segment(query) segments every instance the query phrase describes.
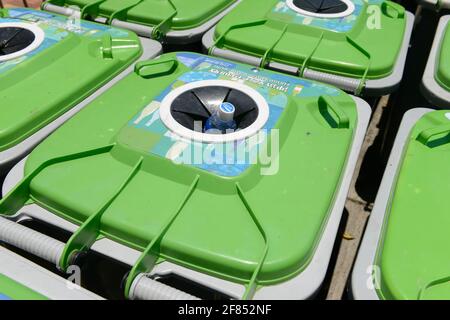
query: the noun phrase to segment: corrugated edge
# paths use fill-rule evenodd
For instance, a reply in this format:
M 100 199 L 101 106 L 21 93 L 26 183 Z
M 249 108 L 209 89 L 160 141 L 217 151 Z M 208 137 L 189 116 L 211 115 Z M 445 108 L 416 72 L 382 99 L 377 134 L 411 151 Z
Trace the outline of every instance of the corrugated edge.
M 445 89 L 437 82 L 435 77 L 438 60 L 439 52 L 446 27 L 450 24 L 450 15 L 441 18 L 439 22 L 433 44 L 425 70 L 422 80 L 421 87 L 422 94 L 424 95 L 427 100 L 439 107 L 447 108 L 450 107 L 450 92 Z

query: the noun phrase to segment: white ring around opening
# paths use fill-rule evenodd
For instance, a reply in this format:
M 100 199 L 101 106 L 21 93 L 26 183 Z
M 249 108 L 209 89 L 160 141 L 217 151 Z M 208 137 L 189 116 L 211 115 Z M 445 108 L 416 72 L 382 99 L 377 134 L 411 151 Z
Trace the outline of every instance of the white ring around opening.
M 355 7 L 354 3 L 350 0 L 339 0 L 342 2 L 347 5 L 347 9 L 343 12 L 339 13 L 329 13 L 331 14 L 323 13 L 315 13 L 305 10 L 302 9 L 298 7 L 294 4 L 294 0 L 287 0 L 286 3 L 288 7 L 298 13 L 303 15 L 308 16 L 319 18 L 342 18 L 348 16 L 354 12 L 355 11 Z
M 262 129 L 268 120 L 269 116 L 269 105 L 263 96 L 254 89 L 244 84 L 232 81 L 224 80 L 206 80 L 190 83 L 182 86 L 170 92 L 163 100 L 160 107 L 160 116 L 162 121 L 168 129 L 183 138 L 206 143 L 224 143 L 243 139 L 252 136 Z M 253 99 L 258 107 L 258 115 L 256 120 L 247 128 L 227 134 L 208 134 L 191 130 L 178 123 L 173 117 L 171 113 L 171 105 L 176 98 L 182 94 L 188 91 L 207 86 L 220 87 L 225 87 L 241 91 Z
M 23 49 L 10 54 L 0 56 L 0 62 L 6 61 L 17 58 L 26 54 L 34 50 L 40 46 L 45 38 L 45 33 L 38 25 L 29 23 L 19 22 L 6 22 L 4 23 L 0 23 L 0 29 L 10 27 L 22 28 L 30 31 L 34 34 L 35 38 L 32 43 Z

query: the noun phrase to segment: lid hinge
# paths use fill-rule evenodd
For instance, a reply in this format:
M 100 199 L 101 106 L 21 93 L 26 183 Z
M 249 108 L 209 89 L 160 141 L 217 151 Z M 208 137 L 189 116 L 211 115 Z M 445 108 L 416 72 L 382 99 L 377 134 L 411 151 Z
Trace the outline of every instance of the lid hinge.
M 160 247 L 162 240 L 177 218 L 197 188 L 200 177 L 196 175 L 188 190 L 178 207 L 148 245 L 139 258 L 126 278 L 125 287 L 125 297 L 129 299 L 133 296 L 130 293 L 133 283 L 140 275 L 149 273 L 155 266 L 160 256 Z
M 46 161 L 22 179 L 15 188 L 10 191 L 4 198 L 0 200 L 0 215 L 11 216 L 13 215 L 31 199 L 30 194 L 30 184 L 33 179 L 45 169 L 53 165 L 78 159 L 84 158 L 109 152 L 114 145 L 109 145 L 104 147 L 73 154 L 60 156 Z
M 350 45 L 356 49 L 366 57 L 368 61 L 366 65 L 363 73 L 360 79 L 347 77 L 324 72 L 317 71 L 309 67 L 309 65 L 311 62 L 324 37 L 324 33 L 322 32 L 317 43 L 309 55 L 304 61 L 299 72 L 299 76 L 305 78 L 309 79 L 323 82 L 335 85 L 347 91 L 352 92 L 357 95 L 360 95 L 365 86 L 368 73 L 370 68 L 371 62 L 371 57 L 369 53 L 363 48 L 357 44 L 354 40 L 347 36 L 346 35 L 346 40 Z
M 86 5 L 81 9 L 80 16 L 81 19 L 85 19 L 88 16 L 94 19 L 99 15 L 99 7 L 102 3 L 106 1 L 107 0 L 99 0 L 95 1 Z
M 0 202 L 0 215 L 7 216 L 13 216 L 22 208 L 27 204 L 32 203 L 30 185 L 33 179 L 44 170 L 51 166 L 79 159 L 91 157 L 110 152 L 115 144 L 111 144 L 103 147 L 78 153 L 57 157 L 46 161 L 21 180 L 18 185 L 7 194 Z M 64 249 L 59 251 L 59 242 L 52 239 L 35 231 L 24 231 L 24 227 L 19 228 L 14 228 L 18 233 L 25 234 L 31 239 L 35 238 L 36 241 L 29 241 L 25 250 L 51 262 L 58 261 L 61 269 L 66 271 L 73 252 L 70 241 L 63 248 L 70 248 L 64 254 Z M 23 244 L 20 237 L 12 238 L 11 244 Z M 86 233 L 83 233 L 83 242 L 85 238 Z M 47 239 L 44 241 L 40 240 Z
M 267 21 L 267 19 L 261 19 L 263 20 L 259 20 L 240 24 L 230 26 L 220 37 L 216 39 L 214 43 L 209 49 L 208 53 L 209 55 L 213 55 L 213 50 L 217 48 L 222 50 L 225 42 L 225 39 L 229 32 L 234 31 L 232 30 L 240 29 L 257 26 L 265 24 Z
M 171 6 L 173 10 L 172 14 L 168 17 L 155 26 L 152 32 L 152 38 L 158 40 L 160 40 L 171 30 L 173 22 L 174 17 L 177 16 L 178 12 L 177 8 L 175 6 L 172 1 L 173 0 L 167 0 Z
M 137 0 L 136 2 L 117 10 L 113 12 L 107 20 L 107 24 L 111 25 L 114 19 L 125 21 L 127 19 L 127 15 L 128 11 L 144 1 L 145 0 Z
M 260 273 L 266 259 L 269 249 L 269 244 L 268 240 L 267 235 L 262 225 L 259 221 L 245 196 L 244 192 L 241 187 L 239 183 L 236 183 L 236 189 L 239 197 L 243 203 L 247 210 L 253 222 L 256 226 L 262 237 L 264 242 L 264 249 L 250 280 L 247 284 L 242 300 L 249 300 L 253 298 L 256 292 L 258 285 L 258 277 Z
M 46 0 L 41 3 L 40 8 L 41 10 L 45 10 L 46 5 L 49 4 L 62 7 L 65 5 L 65 1 L 63 0 Z
M 143 157 L 140 157 L 137 163 L 133 168 L 122 184 L 107 202 L 101 206 L 99 210 L 88 218 L 69 239 L 64 248 L 60 261 L 60 268 L 65 271 L 71 264 L 74 258 L 78 253 L 87 251 L 95 242 L 101 234 L 101 220 L 104 213 L 111 205 L 132 180 L 140 170 L 143 161 Z
M 272 45 L 272 46 L 267 49 L 262 58 L 261 64 L 260 67 L 264 68 L 269 65 L 272 55 L 273 52 L 278 43 L 279 43 L 287 31 L 288 25 L 286 24 L 283 29 L 280 35 Z
M 302 77 L 304 76 L 304 73 L 308 66 L 308 63 L 311 61 L 312 57 L 318 48 L 322 41 L 324 37 L 324 32 L 321 32 L 321 34 L 316 44 L 311 52 L 305 59 L 303 62 L 299 72 L 299 76 Z
M 367 77 L 371 64 L 371 56 L 369 52 L 359 45 L 351 38 L 348 36 L 346 36 L 346 40 L 355 48 L 367 58 L 367 63 L 365 69 L 361 78 L 359 84 L 354 93 L 357 95 L 360 95 L 365 87 Z

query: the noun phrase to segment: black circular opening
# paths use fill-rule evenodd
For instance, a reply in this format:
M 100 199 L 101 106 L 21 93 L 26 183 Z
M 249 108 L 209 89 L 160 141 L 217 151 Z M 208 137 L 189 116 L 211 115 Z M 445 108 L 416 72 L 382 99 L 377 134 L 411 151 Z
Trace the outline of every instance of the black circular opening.
M 26 48 L 35 40 L 35 36 L 33 32 L 27 29 L 19 27 L 0 27 L 0 56 L 4 55 L 8 55 L 17 52 Z
M 348 5 L 340 0 L 293 0 L 293 4 L 298 8 L 312 13 L 321 14 L 337 14 L 345 12 L 348 8 Z
M 170 111 L 173 118 L 181 125 L 191 130 L 199 132 L 204 127 L 205 123 L 214 113 L 221 103 L 228 102 L 234 105 L 236 109 L 234 117 L 238 129 L 245 129 L 254 123 L 258 116 L 259 112 L 257 104 L 251 97 L 239 90 L 221 86 L 209 86 L 207 87 L 202 87 L 187 91 L 178 96 L 172 103 Z

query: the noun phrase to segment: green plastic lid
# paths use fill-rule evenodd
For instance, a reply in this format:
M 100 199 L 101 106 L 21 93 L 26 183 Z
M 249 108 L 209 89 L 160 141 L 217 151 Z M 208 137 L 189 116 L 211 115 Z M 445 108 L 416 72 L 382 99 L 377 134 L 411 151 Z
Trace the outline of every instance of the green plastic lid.
M 447 27 L 442 39 L 441 47 L 440 48 L 438 61 L 438 65 L 436 69 L 436 75 L 435 77 L 438 83 L 447 90 L 450 91 L 450 24 L 447 24 Z
M 450 299 L 450 258 L 449 251 L 450 235 L 449 231 L 450 217 L 447 200 L 450 189 L 450 169 L 449 165 L 450 157 L 450 111 L 436 111 L 427 114 L 417 123 L 411 132 L 395 188 L 392 194 L 391 204 L 386 221 L 384 238 L 380 242 L 377 266 L 380 265 L 381 287 L 379 294 L 383 299 Z
M 83 228 L 97 226 L 99 234 L 141 251 L 156 241 L 151 253 L 174 263 L 239 283 L 248 283 L 255 271 L 259 273 L 258 284 L 274 284 L 296 275 L 308 265 L 333 205 L 353 141 L 357 118 L 356 102 L 351 96 L 330 86 L 245 65 L 193 53 L 170 53 L 157 59 L 137 64 L 136 70 L 90 104 L 34 150 L 26 162 L 26 188 L 19 187 L 0 204 L 0 211 L 9 214 L 18 204 L 17 199 L 28 199 L 64 218 L 82 225 L 71 239 L 84 239 Z M 239 130 L 222 135 L 206 134 L 188 127 L 195 122 L 203 125 L 216 106 L 225 101 L 232 103 L 236 109 L 234 117 Z M 186 132 L 191 132 L 194 140 L 187 140 Z M 218 136 L 230 141 L 214 141 Z
M 2 102 L 0 109 L 0 152 L 13 147 L 66 112 L 109 81 L 139 57 L 142 52 L 141 44 L 137 36 L 131 32 L 85 21 L 69 21 L 66 17 L 29 9 L 1 9 L 0 26 L 0 38 L 8 43 L 0 50 L 0 97 Z
M 36 292 L 9 278 L 2 274 L 0 274 L 0 300 L 46 300 L 47 298 Z
M 141 24 L 147 26 L 157 26 L 168 21 L 170 30 L 183 30 L 195 28 L 203 24 L 223 11 L 237 1 L 235 0 L 210 0 L 206 1 L 190 0 L 109 0 L 102 1 L 93 0 L 51 0 L 46 2 L 60 6 L 77 6 L 86 11 L 91 15 L 104 17 L 109 19 L 113 18 L 117 18 L 123 21 Z
M 316 71 L 353 78 L 376 79 L 384 78 L 392 74 L 400 53 L 405 35 L 407 17 L 404 8 L 390 1 L 376 0 L 330 0 L 326 1 L 318 0 L 301 1 L 297 0 L 246 0 L 241 3 L 217 25 L 214 37 L 215 47 L 231 50 L 235 52 L 263 58 L 263 66 L 272 63 L 279 63 L 298 68 L 301 74 L 306 68 Z

